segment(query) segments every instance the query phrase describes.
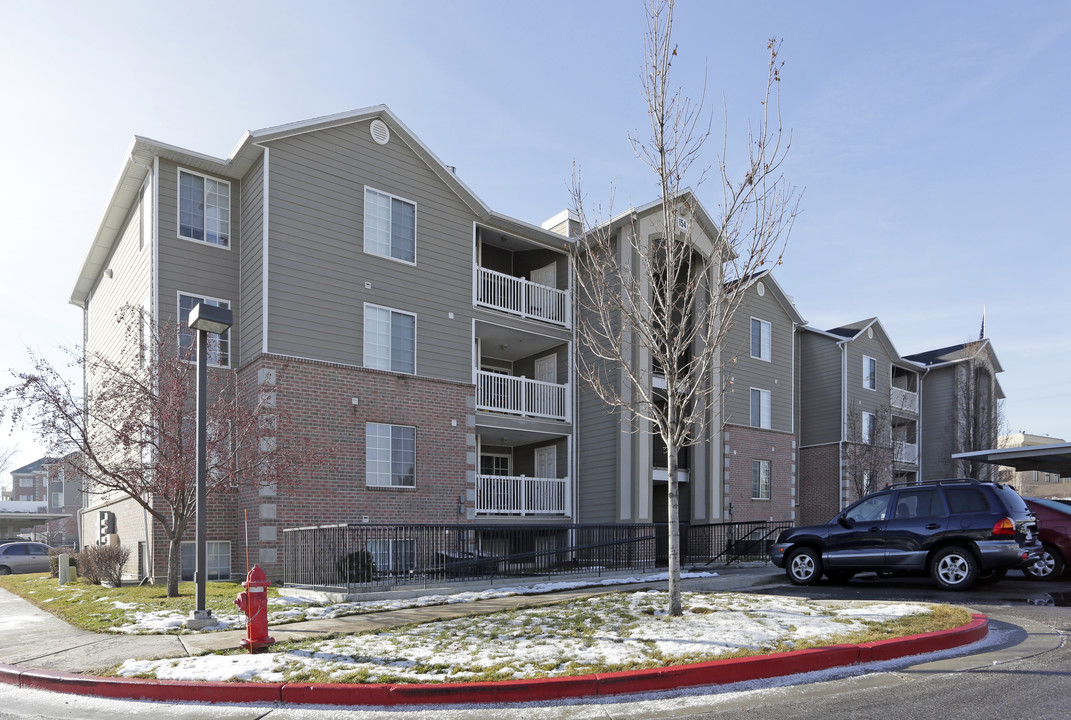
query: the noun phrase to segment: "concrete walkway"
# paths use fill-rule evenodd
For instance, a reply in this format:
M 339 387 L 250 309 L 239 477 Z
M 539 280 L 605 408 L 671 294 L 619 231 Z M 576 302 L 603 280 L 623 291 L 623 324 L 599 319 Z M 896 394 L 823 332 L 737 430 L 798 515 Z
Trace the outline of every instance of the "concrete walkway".
M 0 590 L 0 664 L 76 673 L 91 674 L 119 664 L 126 660 L 184 656 L 237 648 L 246 634 L 245 629 L 182 635 L 114 635 L 93 633 L 78 629 L 5 590 Z M 536 595 L 514 595 L 478 601 L 395 610 L 273 626 L 269 633 L 278 642 L 322 637 L 334 634 L 350 634 L 442 619 L 449 619 L 554 603 L 632 589 L 663 587 L 665 580 L 629 585 L 597 586 Z M 768 566 L 719 569 L 717 577 L 690 579 L 681 582 L 686 590 L 712 591 L 746 590 L 757 585 L 779 582 L 784 578 L 783 571 Z M 435 588 L 426 594 L 449 592 L 449 588 Z

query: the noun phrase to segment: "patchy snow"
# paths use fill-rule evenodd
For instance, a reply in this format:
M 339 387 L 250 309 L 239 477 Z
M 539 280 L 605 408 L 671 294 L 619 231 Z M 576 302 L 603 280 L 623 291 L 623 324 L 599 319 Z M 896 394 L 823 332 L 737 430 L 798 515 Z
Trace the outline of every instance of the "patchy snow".
M 426 595 L 412 598 L 329 603 L 311 596 L 280 596 L 270 600 L 269 624 L 274 625 L 311 620 L 331 619 L 344 616 L 409 608 L 469 602 L 518 595 L 542 594 L 588 587 L 598 587 L 649 582 L 666 581 L 667 573 L 657 573 L 652 575 L 549 582 L 446 594 Z M 117 608 L 129 611 L 125 620 L 109 630 L 125 634 L 145 634 L 211 632 L 245 628 L 246 617 L 240 613 L 216 615 L 217 624 L 198 631 L 190 631 L 184 626 L 189 615 L 172 611 L 142 611 L 135 603 L 120 607 L 119 603 L 113 603 Z M 709 578 L 719 576 L 716 572 L 681 572 L 681 579 Z
M 764 651 L 866 629 L 868 624 L 931 611 L 928 606 L 903 603 L 880 603 L 833 609 L 798 598 L 729 593 L 683 593 L 684 616 L 676 618 L 667 616 L 665 591 L 639 591 L 584 599 L 556 605 L 521 609 L 495 615 L 427 623 L 418 626 L 302 643 L 285 651 L 255 655 L 210 655 L 175 659 L 126 661 L 117 672 L 123 676 L 141 675 L 173 680 L 208 680 L 281 681 L 316 672 L 340 681 L 379 682 L 437 682 L 582 674 L 607 667 L 630 668 L 699 661 L 739 650 Z

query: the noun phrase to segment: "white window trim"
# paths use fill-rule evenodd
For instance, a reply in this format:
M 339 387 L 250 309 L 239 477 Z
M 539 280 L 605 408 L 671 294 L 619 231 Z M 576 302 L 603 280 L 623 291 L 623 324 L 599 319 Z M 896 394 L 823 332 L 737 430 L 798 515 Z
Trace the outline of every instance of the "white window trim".
M 749 423 L 751 427 L 762 429 L 772 429 L 772 393 L 767 389 L 751 387 L 749 395 Z M 766 424 L 763 423 L 763 404 L 760 398 L 760 424 L 754 425 L 754 419 L 751 415 L 751 394 L 757 391 L 763 395 L 759 396 L 767 398 L 766 407 Z
M 418 372 L 417 358 L 418 338 L 418 315 L 415 313 L 377 304 L 365 302 L 363 306 L 362 321 L 362 365 L 367 368 L 404 375 L 416 376 Z M 367 311 L 370 308 L 378 309 L 410 316 L 413 318 L 413 372 L 409 373 L 390 369 L 370 368 L 368 361 L 367 348 Z
M 180 334 L 184 331 L 193 332 L 187 327 L 182 327 L 181 312 L 181 297 L 199 298 L 203 301 L 210 301 L 220 303 L 226 303 L 226 309 L 234 310 L 233 302 L 225 298 L 218 298 L 187 291 L 176 291 L 175 306 L 178 331 Z M 225 369 L 231 368 L 231 360 L 233 356 L 233 348 L 234 344 L 232 335 L 228 335 L 228 341 L 227 364 L 221 364 L 208 362 L 208 366 Z M 189 362 L 196 363 L 196 347 L 194 347 L 194 356 Z M 234 330 L 234 325 L 225 332 L 230 333 Z M 180 347 L 181 339 L 178 340 L 179 345 L 176 347 Z
M 233 215 L 232 208 L 233 204 L 232 185 L 230 181 L 181 167 L 176 169 L 176 185 L 175 196 L 176 204 L 175 227 L 177 238 L 195 243 L 199 245 L 229 251 L 233 243 Z M 228 189 L 228 238 L 226 246 L 204 240 L 181 235 L 181 176 L 182 172 L 226 185 Z
M 862 442 L 865 444 L 876 444 L 876 414 L 862 410 L 861 428 Z M 869 434 L 867 431 L 869 425 Z
M 483 451 L 480 453 L 481 465 L 483 457 L 499 459 L 506 459 L 506 476 L 511 476 L 513 471 L 513 461 L 512 454 L 497 452 L 489 452 Z
M 750 354 L 754 346 L 754 340 L 753 335 L 750 335 L 749 351 L 750 357 L 766 362 L 772 362 L 772 323 L 761 318 L 752 316 L 749 325 L 749 333 L 753 333 L 752 326 L 754 321 L 760 322 L 760 353 L 765 350 L 766 356 Z M 763 344 L 762 332 L 766 328 L 766 342 Z
M 410 425 L 406 425 L 398 423 L 379 422 L 369 421 L 365 423 L 364 431 L 365 433 L 365 479 L 366 487 L 393 490 L 406 490 L 411 491 L 416 489 L 417 485 L 416 481 L 417 473 L 417 453 L 416 449 L 417 435 L 417 427 Z M 371 482 L 367 471 L 368 465 L 368 430 L 370 425 L 380 425 L 392 428 L 410 428 L 413 432 L 413 485 L 396 485 L 389 482 L 385 484 Z M 393 466 L 393 457 L 390 464 Z M 393 472 L 393 467 L 391 467 L 391 475 Z
M 364 253 L 409 266 L 416 266 L 418 254 L 417 240 L 418 232 L 418 204 L 414 201 L 398 195 L 393 194 L 372 186 L 365 185 L 362 195 L 362 244 Z M 369 190 L 388 197 L 392 200 L 396 200 L 407 203 L 413 207 L 413 261 L 396 258 L 389 254 L 384 255 L 369 249 L 367 240 L 368 238 L 366 229 L 364 225 L 367 216 L 366 199 Z
M 752 464 L 753 474 L 755 467 L 755 463 L 764 463 L 767 470 L 766 485 L 765 489 L 767 493 L 765 496 L 755 493 L 754 476 L 752 484 L 752 500 L 772 500 L 772 461 L 761 459 L 753 459 Z M 761 478 L 760 480 L 760 488 L 761 486 Z
M 862 367 L 862 388 L 875 391 L 877 390 L 877 362 L 875 358 L 863 354 Z M 867 384 L 868 361 L 874 363 L 873 383 L 872 387 Z

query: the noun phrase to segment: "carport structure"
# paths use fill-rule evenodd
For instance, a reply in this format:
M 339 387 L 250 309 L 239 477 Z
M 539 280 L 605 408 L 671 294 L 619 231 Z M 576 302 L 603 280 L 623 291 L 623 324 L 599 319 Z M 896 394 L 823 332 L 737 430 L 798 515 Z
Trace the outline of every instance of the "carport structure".
M 1057 444 L 977 451 L 953 454 L 952 460 L 969 460 L 1010 467 L 1019 472 L 1029 472 L 1033 471 L 1051 473 L 1057 473 L 1063 478 L 1071 477 L 1071 442 Z

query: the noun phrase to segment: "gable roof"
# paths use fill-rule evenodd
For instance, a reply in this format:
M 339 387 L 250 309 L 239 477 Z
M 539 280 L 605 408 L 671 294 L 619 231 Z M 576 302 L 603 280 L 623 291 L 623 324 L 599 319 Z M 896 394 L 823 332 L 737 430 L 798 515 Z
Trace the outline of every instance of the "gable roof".
M 387 124 L 393 136 L 407 145 L 479 218 L 518 233 L 525 233 L 557 246 L 562 244 L 561 236 L 538 227 L 494 212 L 457 176 L 453 168 L 443 163 L 385 104 L 252 131 L 246 131 L 228 158 L 218 158 L 140 136 L 134 137 L 96 234 L 84 260 L 70 298 L 69 303 L 84 307 L 93 288 L 103 271 L 156 157 L 160 157 L 209 174 L 237 179 L 245 175 L 261 155 L 266 144 L 292 136 L 378 119 Z
M 993 365 L 995 372 L 1004 372 L 988 339 L 977 340 L 905 356 L 905 359 L 932 369 L 933 368 L 951 365 L 967 361 L 984 352 L 988 354 Z
M 750 289 L 759 281 L 763 280 L 768 288 L 772 293 L 775 300 L 779 303 L 786 314 L 797 326 L 805 326 L 806 321 L 800 314 L 792 298 L 786 294 L 781 286 L 772 275 L 772 269 L 766 269 L 752 274 L 747 277 L 725 283 L 726 292 L 733 292 L 736 287 L 743 285 Z

